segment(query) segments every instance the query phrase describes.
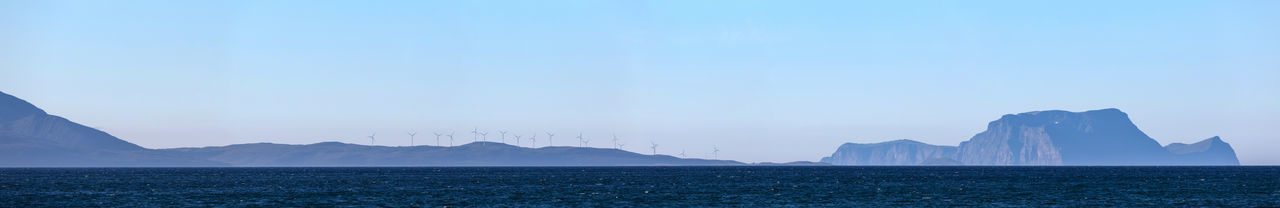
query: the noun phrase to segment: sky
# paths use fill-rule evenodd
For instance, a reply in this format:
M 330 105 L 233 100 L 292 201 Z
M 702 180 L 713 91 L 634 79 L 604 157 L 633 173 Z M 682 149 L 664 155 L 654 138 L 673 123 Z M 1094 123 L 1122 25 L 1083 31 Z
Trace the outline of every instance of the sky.
M 709 158 L 713 147 L 721 149 L 719 158 L 753 162 L 815 161 L 847 142 L 863 143 L 907 139 L 953 146 L 984 130 L 987 123 L 1005 114 L 1054 109 L 1077 111 L 1120 108 L 1145 132 L 1162 144 L 1194 142 L 1217 135 L 1232 144 L 1245 165 L 1280 165 L 1280 77 L 1280 1 L 578 1 L 0 1 L 0 90 L 27 100 L 48 111 L 148 148 L 211 146 L 258 142 L 305 144 L 327 141 L 369 144 L 368 135 L 377 133 L 376 145 L 409 145 L 409 131 L 417 131 L 417 144 L 435 144 L 433 132 L 457 131 L 456 143 L 471 142 L 471 129 L 538 136 L 539 146 L 547 145 L 545 132 L 555 132 L 554 145 L 576 145 L 575 134 L 582 133 L 594 147 L 610 147 L 615 133 L 630 151 L 648 153 L 651 142 L 659 144 L 657 153 Z

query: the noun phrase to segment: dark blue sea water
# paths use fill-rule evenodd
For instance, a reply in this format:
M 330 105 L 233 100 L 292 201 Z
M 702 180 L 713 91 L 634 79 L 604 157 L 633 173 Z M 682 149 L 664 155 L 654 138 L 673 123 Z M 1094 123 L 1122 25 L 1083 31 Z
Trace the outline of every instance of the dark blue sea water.
M 654 206 L 665 207 L 710 206 L 754 207 L 767 206 L 956 206 L 1220 206 L 1235 207 L 1280 206 L 1280 167 L 523 167 L 495 167 L 491 168 L 99 168 L 77 169 L 0 169 L 0 207 L 75 207 L 98 206 L 140 207 L 209 206 L 399 206 L 500 207 Z

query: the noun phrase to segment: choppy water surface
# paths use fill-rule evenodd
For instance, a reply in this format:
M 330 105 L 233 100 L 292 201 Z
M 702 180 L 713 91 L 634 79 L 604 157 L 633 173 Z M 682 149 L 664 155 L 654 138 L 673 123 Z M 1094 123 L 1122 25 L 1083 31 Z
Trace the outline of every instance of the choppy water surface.
M 100 168 L 78 169 L 0 169 L 0 207 L 56 206 L 61 207 L 109 206 L 380 206 L 694 206 L 911 206 L 934 205 L 1021 206 L 1227 206 L 1233 207 L 1280 206 L 1280 167 L 524 167 L 495 167 L 491 168 Z

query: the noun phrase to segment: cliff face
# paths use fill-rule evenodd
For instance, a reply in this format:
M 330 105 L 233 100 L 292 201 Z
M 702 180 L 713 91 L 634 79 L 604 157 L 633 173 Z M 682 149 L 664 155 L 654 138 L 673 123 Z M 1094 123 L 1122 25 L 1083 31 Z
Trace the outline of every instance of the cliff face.
M 836 165 L 919 165 L 927 160 L 943 158 L 954 158 L 956 151 L 956 147 L 950 146 L 940 146 L 932 145 L 910 140 L 897 140 L 894 141 L 870 144 L 865 144 L 847 143 L 839 147 L 831 156 L 822 158 L 820 162 Z
M 1193 144 L 1174 144 L 1164 147 L 1137 128 L 1126 114 L 1116 109 L 1104 109 L 1082 112 L 1054 111 L 1040 111 L 1006 115 L 988 124 L 988 129 L 961 143 L 958 148 L 930 145 L 917 142 L 898 141 L 872 144 L 844 144 L 832 155 L 821 160 L 836 165 L 914 165 L 933 158 L 926 164 L 943 163 L 950 159 L 965 165 L 1239 165 L 1233 150 L 1227 143 L 1216 137 Z
M 958 160 L 964 164 L 979 165 L 1122 165 L 1165 164 L 1171 162 L 1170 154 L 1155 141 L 1137 128 L 1126 114 L 1116 109 L 1103 109 L 1078 113 L 1063 111 L 1041 111 L 1007 115 L 996 121 L 990 123 L 987 130 L 974 136 L 970 141 L 961 144 Z

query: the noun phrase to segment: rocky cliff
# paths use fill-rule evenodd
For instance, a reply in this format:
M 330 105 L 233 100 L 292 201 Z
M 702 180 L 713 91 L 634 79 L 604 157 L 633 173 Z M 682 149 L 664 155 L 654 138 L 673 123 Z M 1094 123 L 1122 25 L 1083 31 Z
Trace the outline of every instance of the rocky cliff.
M 836 165 L 918 165 L 929 159 L 946 158 L 953 158 L 956 152 L 957 148 L 952 146 L 938 146 L 910 140 L 898 140 L 894 141 L 868 144 L 847 143 L 840 146 L 835 153 L 828 157 L 821 158 L 820 162 Z
M 1166 164 L 1172 162 L 1170 153 L 1135 126 L 1126 114 L 1117 109 L 1103 109 L 1077 113 L 1057 110 L 1032 112 L 1008 115 L 990 123 L 987 130 L 976 135 L 968 141 L 961 144 L 957 160 L 964 164 L 973 165 L 1139 165 Z
M 995 121 L 990 122 L 986 130 L 963 142 L 953 151 L 946 151 L 950 147 L 930 145 L 911 141 L 896 141 L 872 144 L 844 144 L 831 157 L 822 158 L 824 162 L 839 165 L 903 165 L 920 164 L 930 157 L 939 158 L 926 163 L 950 163 L 946 158 L 965 165 L 1239 165 L 1231 146 L 1216 137 L 1193 144 L 1174 144 L 1164 147 L 1137 128 L 1125 113 L 1117 109 L 1103 109 L 1083 112 L 1072 112 L 1056 110 L 1031 112 L 1005 115 Z

